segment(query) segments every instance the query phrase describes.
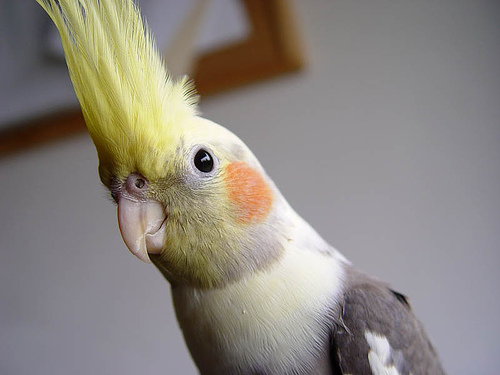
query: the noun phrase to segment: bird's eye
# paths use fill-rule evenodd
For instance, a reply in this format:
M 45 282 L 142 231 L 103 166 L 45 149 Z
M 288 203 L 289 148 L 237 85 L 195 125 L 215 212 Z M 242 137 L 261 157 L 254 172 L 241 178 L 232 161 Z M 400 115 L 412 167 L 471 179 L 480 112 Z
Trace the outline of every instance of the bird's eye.
M 202 172 L 207 173 L 212 171 L 214 166 L 214 160 L 212 156 L 204 149 L 201 149 L 195 154 L 194 159 L 194 163 L 197 169 Z

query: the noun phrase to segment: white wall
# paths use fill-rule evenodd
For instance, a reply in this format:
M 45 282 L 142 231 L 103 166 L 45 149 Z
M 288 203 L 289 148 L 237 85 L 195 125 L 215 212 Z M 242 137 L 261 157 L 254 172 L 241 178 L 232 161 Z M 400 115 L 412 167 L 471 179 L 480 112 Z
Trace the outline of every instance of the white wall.
M 368 0 L 294 1 L 310 59 L 307 71 L 207 99 L 201 107 L 206 116 L 234 130 L 251 147 L 290 202 L 324 237 L 361 268 L 392 283 L 398 290 L 409 295 L 415 309 L 430 334 L 449 374 L 497 374 L 500 329 L 499 270 L 500 216 L 500 2 L 463 0 L 419 1 Z M 98 182 L 96 155 L 87 135 L 0 161 L 1 190 L 0 201 L 0 374 L 31 374 L 146 373 L 195 374 L 174 318 L 166 282 L 151 266 L 142 264 L 126 251 L 117 231 L 114 209 Z

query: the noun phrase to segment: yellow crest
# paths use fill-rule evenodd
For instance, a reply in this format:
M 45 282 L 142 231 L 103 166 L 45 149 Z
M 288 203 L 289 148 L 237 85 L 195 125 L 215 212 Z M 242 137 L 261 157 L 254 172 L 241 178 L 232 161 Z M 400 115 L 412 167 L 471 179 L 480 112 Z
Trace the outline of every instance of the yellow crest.
M 161 58 L 147 25 L 143 22 L 139 10 L 132 0 L 36 0 L 47 12 L 59 30 L 69 73 L 89 131 L 98 152 L 102 179 L 107 180 L 112 170 L 135 163 L 141 158 L 151 157 L 160 150 L 174 146 L 173 141 L 178 139 L 181 129 L 181 123 L 196 114 L 197 97 L 194 88 L 186 78 L 178 82 L 173 82 Z

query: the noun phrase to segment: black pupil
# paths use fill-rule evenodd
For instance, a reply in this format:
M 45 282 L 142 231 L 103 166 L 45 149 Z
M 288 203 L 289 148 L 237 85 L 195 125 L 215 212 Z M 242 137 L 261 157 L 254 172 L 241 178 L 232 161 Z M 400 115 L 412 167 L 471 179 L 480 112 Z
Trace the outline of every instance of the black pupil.
M 197 169 L 201 171 L 206 173 L 212 171 L 214 163 L 213 164 L 213 159 L 211 156 L 206 150 L 200 149 L 196 154 L 194 160 L 195 165 Z

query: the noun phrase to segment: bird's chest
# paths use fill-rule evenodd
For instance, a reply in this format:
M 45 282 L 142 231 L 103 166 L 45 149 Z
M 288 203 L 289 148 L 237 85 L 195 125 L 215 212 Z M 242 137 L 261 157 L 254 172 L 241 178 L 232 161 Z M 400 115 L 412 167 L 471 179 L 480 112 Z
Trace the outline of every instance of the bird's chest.
M 287 276 L 278 274 L 271 277 L 256 278 L 218 290 L 201 291 L 190 288 L 174 288 L 173 297 L 178 320 L 191 353 L 202 374 L 329 374 L 329 330 L 331 323 L 331 307 L 334 302 L 335 292 L 332 288 L 322 288 L 313 280 L 317 275 L 310 275 L 302 279 L 302 285 L 293 285 Z M 329 276 L 324 282 L 336 285 Z M 315 286 L 307 286 L 310 281 Z
M 177 316 L 192 355 L 203 374 L 279 374 L 292 373 L 297 364 L 313 367 L 327 351 L 326 323 L 317 318 L 322 312 L 307 311 L 303 306 L 288 304 L 267 298 L 216 293 L 206 297 L 194 297 L 178 296 L 174 294 Z

